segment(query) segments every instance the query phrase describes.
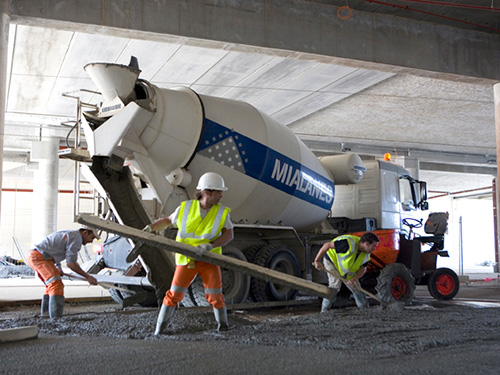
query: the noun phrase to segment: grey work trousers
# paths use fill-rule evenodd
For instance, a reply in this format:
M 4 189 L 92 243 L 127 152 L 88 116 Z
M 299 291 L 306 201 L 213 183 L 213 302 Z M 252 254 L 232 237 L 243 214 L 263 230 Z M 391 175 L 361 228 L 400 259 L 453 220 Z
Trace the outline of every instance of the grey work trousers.
M 339 292 L 343 282 L 337 270 L 332 262 L 328 259 L 326 259 L 326 254 L 323 262 L 325 269 L 337 275 L 337 277 L 327 272 L 328 280 L 328 285 L 334 292 L 334 296 L 330 299 L 332 303 L 335 301 L 337 293 Z M 361 308 L 368 307 L 366 296 L 364 293 L 346 284 L 348 288 L 352 293 L 357 306 L 357 307 Z M 358 280 L 356 281 L 356 286 L 361 287 Z

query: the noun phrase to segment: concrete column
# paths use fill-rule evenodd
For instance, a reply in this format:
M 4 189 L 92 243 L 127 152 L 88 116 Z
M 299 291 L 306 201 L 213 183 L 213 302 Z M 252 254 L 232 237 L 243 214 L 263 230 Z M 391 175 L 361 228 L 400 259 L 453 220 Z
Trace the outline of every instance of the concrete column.
M 495 251 L 496 249 L 495 258 L 495 272 L 500 272 L 499 266 L 500 254 L 500 235 L 499 237 L 500 229 L 499 205 L 500 197 L 499 191 L 500 181 L 500 169 L 498 165 L 498 161 L 500 160 L 500 83 L 494 84 L 494 101 L 495 113 L 496 135 L 497 164 L 497 174 L 495 188 L 496 198 L 496 202 L 495 221 L 496 225 L 495 232 Z
M 5 117 L 5 112 L 7 92 L 6 90 L 7 74 L 8 47 L 9 29 L 10 22 L 9 7 L 10 0 L 0 0 L 0 210 L 1 208 L 1 196 L 3 169 L 3 155 L 4 139 Z
M 59 161 L 57 152 L 58 150 L 58 139 L 52 139 L 47 141 L 33 142 L 32 146 L 31 159 L 32 162 L 38 162 L 38 167 L 34 174 L 33 204 L 32 217 L 32 243 L 37 243 L 47 235 L 57 230 L 57 209 L 58 187 L 58 181 Z

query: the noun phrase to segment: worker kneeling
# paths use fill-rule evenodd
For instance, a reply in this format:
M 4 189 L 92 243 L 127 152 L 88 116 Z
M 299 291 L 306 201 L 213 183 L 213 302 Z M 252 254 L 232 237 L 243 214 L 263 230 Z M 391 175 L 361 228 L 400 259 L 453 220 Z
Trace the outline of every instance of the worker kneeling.
M 363 276 L 366 271 L 366 265 L 370 259 L 370 255 L 376 248 L 379 242 L 379 238 L 373 232 L 366 232 L 360 237 L 349 235 L 343 235 L 336 238 L 331 242 L 324 243 L 316 257 L 314 263 L 315 268 L 319 270 L 327 270 L 329 287 L 334 291 L 332 299 L 323 298 L 321 312 L 326 312 L 330 310 L 334 302 L 343 282 L 353 294 L 357 306 L 361 308 L 368 306 L 365 294 L 361 291 L 361 287 L 358 280 Z
M 196 252 L 201 255 L 208 250 L 219 254 L 223 253 L 221 247 L 233 239 L 233 226 L 230 219 L 230 209 L 219 204 L 223 196 L 222 192 L 227 190 L 222 177 L 216 173 L 208 172 L 200 177 L 197 189 L 196 199 L 182 202 L 170 216 L 159 220 L 145 227 L 144 230 L 149 232 L 158 231 L 170 226 L 176 227 L 178 231 L 176 241 L 194 246 Z M 222 280 L 220 267 L 212 264 L 192 259 L 184 255 L 175 253 L 176 267 L 171 286 L 165 296 L 160 310 L 154 335 L 165 333 L 166 328 L 178 304 L 183 298 L 194 278 L 199 274 L 204 284 L 206 298 L 213 307 L 218 331 L 228 329 L 227 311 L 222 291 Z

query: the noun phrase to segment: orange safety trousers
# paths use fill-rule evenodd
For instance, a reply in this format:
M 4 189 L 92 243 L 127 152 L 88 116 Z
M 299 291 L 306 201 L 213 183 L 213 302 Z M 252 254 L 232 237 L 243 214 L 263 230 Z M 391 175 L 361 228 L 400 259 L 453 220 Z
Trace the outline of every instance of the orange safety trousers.
M 38 250 L 33 250 L 28 253 L 27 261 L 29 265 L 37 274 L 40 279 L 44 282 L 45 286 L 45 290 L 44 295 L 57 295 L 64 296 L 64 285 L 61 279 L 60 271 L 55 265 L 54 261 L 50 259 L 43 259 L 42 255 Z
M 220 267 L 209 263 L 198 261 L 194 261 L 194 268 L 190 265 L 176 266 L 175 272 L 173 278 L 170 289 L 167 292 L 163 300 L 164 305 L 176 307 L 182 300 L 190 285 L 196 276 L 198 274 L 199 274 L 203 282 L 205 290 L 205 296 L 207 300 L 215 309 L 220 309 L 226 306 L 222 292 L 222 279 Z

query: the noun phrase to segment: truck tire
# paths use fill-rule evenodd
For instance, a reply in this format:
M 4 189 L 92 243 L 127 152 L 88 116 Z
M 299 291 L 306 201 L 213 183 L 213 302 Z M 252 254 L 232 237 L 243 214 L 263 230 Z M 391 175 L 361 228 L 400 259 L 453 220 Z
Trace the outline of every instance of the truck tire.
M 257 244 L 244 249 L 244 254 L 246 258 L 249 263 L 253 263 L 255 256 L 258 252 L 264 245 L 262 244 Z
M 198 274 L 191 284 L 188 290 L 194 305 L 197 306 L 208 306 L 210 305 L 205 296 L 204 287 L 201 277 Z M 184 299 L 186 299 L 188 295 L 187 293 Z
M 387 264 L 381 271 L 380 274 L 377 278 L 377 284 L 375 288 L 378 293 L 378 296 L 384 301 L 389 303 L 396 302 L 409 302 L 413 298 L 415 290 L 415 284 L 414 279 L 407 267 L 404 264 L 398 263 Z
M 257 265 L 298 277 L 300 277 L 300 266 L 297 257 L 292 251 L 282 244 L 264 246 L 255 256 L 253 263 Z M 251 296 L 258 302 L 293 300 L 297 296 L 298 291 L 289 287 L 279 285 L 272 282 L 268 282 L 262 279 L 252 278 L 251 283 Z
M 433 272 L 429 278 L 427 286 L 428 290 L 432 297 L 438 300 L 450 300 L 455 297 L 459 290 L 459 280 L 457 274 L 452 270 L 448 268 L 439 268 L 434 272 Z
M 221 267 L 224 300 L 229 304 L 233 304 L 244 303 L 248 296 L 250 288 L 250 276 L 239 272 Z M 201 277 L 197 276 L 190 287 L 190 291 L 196 305 L 199 306 L 209 306 L 208 300 L 206 300 L 203 283 Z M 245 255 L 237 248 L 233 246 L 224 246 L 222 254 L 240 260 L 247 261 Z
M 121 305 L 123 302 L 124 298 L 122 294 L 121 295 L 121 291 L 116 289 L 110 288 L 108 291 L 111 298 L 117 303 Z
M 244 250 L 244 254 L 246 258 L 249 263 L 254 263 L 254 259 L 256 255 L 260 249 L 266 245 L 262 244 L 256 244 L 258 245 L 253 245 L 249 247 Z M 249 303 L 253 303 L 257 301 L 254 295 L 253 294 L 251 286 L 250 289 L 248 297 L 248 298 L 246 302 Z
M 180 303 L 182 306 L 187 307 L 196 307 L 197 305 L 194 300 L 192 292 L 191 286 L 190 286 L 185 294 L 184 298 L 183 299 Z
M 108 289 L 109 294 L 113 300 L 123 306 L 123 301 L 127 298 L 131 297 L 136 293 L 145 293 L 144 299 L 136 304 L 144 307 L 154 307 L 158 306 L 158 302 L 154 290 L 147 290 L 140 287 L 134 286 L 130 286 L 119 284 L 118 287 L 122 288 L 126 288 L 130 289 L 130 293 L 121 289 L 116 289 L 112 288 Z

